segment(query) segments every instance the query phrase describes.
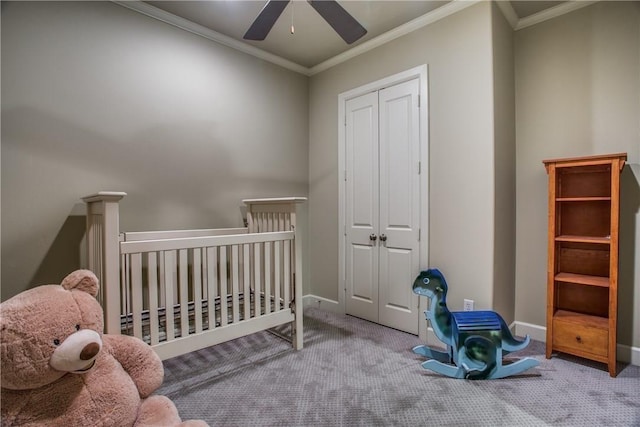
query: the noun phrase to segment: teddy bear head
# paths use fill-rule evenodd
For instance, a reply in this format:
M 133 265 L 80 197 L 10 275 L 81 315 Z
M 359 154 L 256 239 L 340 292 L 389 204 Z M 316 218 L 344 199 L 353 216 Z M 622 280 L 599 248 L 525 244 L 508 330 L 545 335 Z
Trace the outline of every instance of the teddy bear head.
M 60 285 L 42 285 L 23 292 L 0 304 L 0 358 L 2 369 L 0 373 L 0 381 L 2 388 L 17 390 L 34 389 L 51 383 L 68 374 L 80 374 L 90 371 L 102 347 L 103 319 L 102 309 L 96 298 L 98 291 L 98 278 L 89 270 L 77 270 L 66 277 Z

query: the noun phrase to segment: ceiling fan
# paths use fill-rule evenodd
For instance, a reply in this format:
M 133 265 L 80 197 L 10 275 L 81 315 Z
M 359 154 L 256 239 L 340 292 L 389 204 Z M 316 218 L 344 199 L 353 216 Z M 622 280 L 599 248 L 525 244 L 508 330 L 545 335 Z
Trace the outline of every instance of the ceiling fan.
M 345 41 L 347 44 L 351 44 L 365 35 L 368 31 L 341 6 L 334 0 L 307 0 L 310 5 L 314 8 Z M 245 34 L 243 38 L 249 40 L 264 40 L 290 1 L 291 0 L 268 0 L 267 2 Z

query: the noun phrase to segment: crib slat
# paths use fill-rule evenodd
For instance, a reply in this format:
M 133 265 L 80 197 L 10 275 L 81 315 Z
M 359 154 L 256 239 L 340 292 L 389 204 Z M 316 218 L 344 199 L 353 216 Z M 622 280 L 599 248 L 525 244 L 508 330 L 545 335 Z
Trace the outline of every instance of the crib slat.
M 166 307 L 166 295 L 164 291 L 165 277 L 165 257 L 163 252 L 158 252 L 158 260 L 159 266 L 158 264 L 159 284 L 158 288 L 159 294 L 159 307 Z M 159 315 L 160 317 L 160 312 Z
M 202 332 L 203 328 L 202 315 L 202 285 L 201 281 L 202 267 L 201 259 L 202 249 L 195 249 L 193 252 L 192 276 L 193 280 L 193 296 L 194 304 L 195 326 L 195 334 Z
M 278 311 L 281 309 L 280 304 L 280 299 L 281 277 L 281 258 L 282 242 L 277 240 L 274 244 L 274 307 L 274 311 Z
M 231 260 L 232 278 L 232 314 L 233 318 L 232 322 L 237 324 L 240 320 L 239 313 L 239 270 L 238 249 L 238 245 L 233 245 L 232 248 Z
M 189 335 L 189 316 L 188 307 L 189 303 L 188 296 L 189 287 L 188 278 L 188 251 L 185 249 L 179 251 L 178 256 L 178 272 L 179 276 L 178 281 L 179 297 L 181 330 L 181 336 L 185 337 Z
M 227 295 L 228 297 L 227 286 L 228 281 L 227 278 L 227 246 L 219 247 L 220 251 L 219 265 L 220 275 L 220 326 L 225 326 L 228 322 L 228 310 Z
M 131 333 L 128 314 L 132 311 L 130 305 L 131 303 L 130 298 L 129 283 L 130 285 L 129 276 L 129 259 L 127 255 L 120 255 L 120 261 L 121 265 L 120 272 L 120 319 L 124 315 L 127 323 L 125 324 L 126 330 L 124 333 L 129 334 Z
M 271 310 L 271 247 L 271 242 L 265 243 L 264 251 L 265 255 L 264 266 L 265 272 L 264 276 L 264 280 L 265 298 L 264 297 L 265 305 L 265 314 L 270 314 Z
M 158 344 L 159 340 L 159 330 L 158 307 L 158 283 L 157 260 L 157 252 L 147 253 L 148 278 L 149 300 L 150 344 L 153 345 Z
M 130 254 L 130 266 L 131 278 L 132 296 L 131 301 L 132 307 L 133 333 L 135 337 L 143 339 L 142 332 L 142 309 L 143 305 L 142 300 L 142 261 L 141 254 Z
M 175 251 L 166 251 L 164 254 L 164 278 L 165 308 L 165 328 L 167 341 L 173 340 L 175 338 L 174 317 L 174 313 L 173 309 L 174 305 L 173 285 L 173 273 L 174 257 Z
M 284 282 L 283 287 L 285 309 L 289 306 L 290 301 L 291 273 L 291 241 L 284 241 L 284 257 L 283 276 Z
M 216 326 L 216 320 L 215 299 L 217 295 L 216 289 L 217 289 L 217 247 L 210 247 L 206 249 L 207 253 L 207 289 L 208 311 L 208 329 L 213 330 Z
M 260 244 L 255 242 L 254 247 L 254 317 L 259 317 L 261 314 L 261 258 Z
M 250 271 L 250 245 L 246 244 L 243 247 L 243 259 L 244 273 L 243 277 L 244 287 L 243 294 L 244 316 L 245 321 L 250 318 L 251 305 L 250 290 L 250 278 L 251 280 Z

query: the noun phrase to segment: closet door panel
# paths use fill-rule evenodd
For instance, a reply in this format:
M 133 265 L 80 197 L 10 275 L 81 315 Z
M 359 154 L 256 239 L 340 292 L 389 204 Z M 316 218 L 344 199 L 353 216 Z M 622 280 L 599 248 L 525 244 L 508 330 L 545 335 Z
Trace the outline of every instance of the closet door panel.
M 378 121 L 378 101 L 377 93 L 370 93 L 351 100 L 346 103 L 346 206 L 347 259 L 346 266 L 346 312 L 372 321 L 378 322 L 378 253 L 377 249 L 379 224 Z
M 419 216 L 420 212 L 419 163 L 420 156 L 419 137 L 419 107 L 418 103 L 419 81 L 415 79 L 379 91 L 379 104 L 380 198 L 379 202 L 380 218 L 379 313 L 379 323 L 413 333 L 418 333 L 419 317 L 417 296 L 412 292 L 411 283 L 419 271 Z

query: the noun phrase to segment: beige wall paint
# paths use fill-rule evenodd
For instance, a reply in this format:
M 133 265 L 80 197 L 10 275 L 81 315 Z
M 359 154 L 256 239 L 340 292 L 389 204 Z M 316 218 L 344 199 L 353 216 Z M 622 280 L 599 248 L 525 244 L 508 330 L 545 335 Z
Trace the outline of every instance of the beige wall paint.
M 493 58 L 494 121 L 495 144 L 494 149 L 494 166 L 495 170 L 494 189 L 495 198 L 494 205 L 495 238 L 494 251 L 494 264 L 493 309 L 499 312 L 508 323 L 513 323 L 515 311 L 515 202 L 516 191 L 515 184 L 516 169 L 515 152 L 515 103 L 513 30 L 498 7 L 492 2 Z
M 591 6 L 516 32 L 515 40 L 517 171 L 516 320 L 545 327 L 546 286 L 547 178 L 542 159 L 610 153 L 627 152 L 629 164 L 622 173 L 622 204 L 620 248 L 619 325 L 619 343 L 640 347 L 640 253 L 638 236 L 640 227 L 640 62 L 640 4 L 636 2 L 600 2 Z
M 310 86 L 309 204 L 311 279 L 311 294 L 338 301 L 338 94 L 422 64 L 429 64 L 429 180 L 430 186 L 429 265 L 442 269 L 450 285 L 449 307 L 462 309 L 463 298 L 475 299 L 477 308 L 492 307 L 493 259 L 493 160 L 493 92 L 491 22 L 491 3 L 482 2 L 312 77 Z
M 459 310 L 463 298 L 474 298 L 478 308 L 494 307 L 509 319 L 509 258 L 512 178 L 509 112 L 509 31 L 494 6 L 484 2 L 308 79 L 109 3 L 14 3 L 2 4 L 2 299 L 36 283 L 56 281 L 79 263 L 78 245 L 84 231 L 80 196 L 103 189 L 124 190 L 122 227 L 126 230 L 240 225 L 240 198 L 259 196 L 306 195 L 308 181 L 310 242 L 311 287 L 304 292 L 338 300 L 338 207 L 337 94 L 424 63 L 429 64 L 430 154 L 430 265 L 443 269 L 451 285 L 450 306 Z M 546 217 L 546 177 L 541 159 L 627 150 L 630 163 L 622 173 L 620 342 L 640 347 L 640 180 L 640 5 L 629 2 L 603 2 L 514 33 L 516 153 L 516 191 L 515 320 L 545 326 Z
M 2 2 L 2 296 L 3 300 L 34 284 L 60 281 L 71 269 L 80 267 L 79 243 L 84 231 L 82 196 L 105 189 L 128 192 L 121 205 L 121 227 L 124 231 L 181 228 L 242 226 L 241 199 L 251 197 L 307 195 L 308 167 L 308 78 L 228 48 L 109 2 Z

